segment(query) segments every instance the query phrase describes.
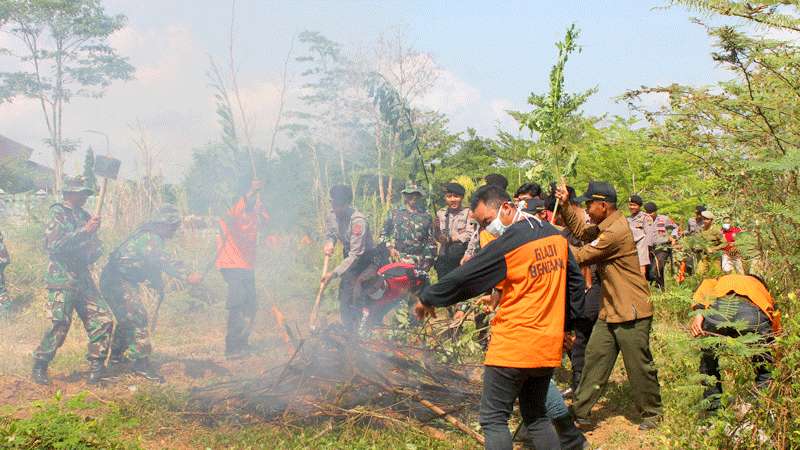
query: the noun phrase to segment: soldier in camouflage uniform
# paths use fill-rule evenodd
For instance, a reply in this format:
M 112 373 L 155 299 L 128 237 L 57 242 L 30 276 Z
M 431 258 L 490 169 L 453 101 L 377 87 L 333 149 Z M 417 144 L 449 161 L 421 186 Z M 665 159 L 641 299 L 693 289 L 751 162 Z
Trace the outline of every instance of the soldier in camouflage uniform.
M 9 265 L 11 261 L 10 256 L 4 243 L 3 236 L 0 232 L 0 317 L 6 314 L 9 310 L 11 306 L 11 299 L 8 294 L 6 289 L 4 272 L 7 265 Z
M 429 214 L 419 209 L 418 203 L 423 196 L 423 191 L 413 183 L 409 183 L 402 192 L 403 196 L 404 207 L 395 209 L 390 212 L 385 222 L 381 236 L 381 242 L 385 243 L 393 258 L 416 265 L 417 270 L 424 272 L 430 271 L 435 259 L 436 245 L 433 234 L 433 221 Z
M 112 314 L 105 301 L 101 298 L 90 273 L 90 266 L 101 256 L 102 250 L 97 234 L 100 224 L 99 218 L 90 216 L 82 207 L 93 191 L 78 181 L 70 181 L 62 190 L 64 202 L 51 205 L 45 233 L 45 248 L 50 260 L 45 280 L 49 291 L 48 306 L 52 323 L 34 354 L 33 380 L 40 384 L 49 384 L 47 369 L 57 350 L 63 343 L 71 325 L 73 313 L 77 311 L 89 338 L 87 359 L 90 363 L 89 382 L 94 384 L 102 380 L 105 372 L 104 360 L 107 355 L 113 326 Z
M 433 221 L 430 215 L 419 208 L 419 203 L 424 195 L 422 190 L 413 183 L 408 183 L 402 192 L 404 206 L 390 211 L 381 234 L 381 242 L 386 245 L 393 259 L 400 262 L 414 264 L 418 271 L 427 273 L 433 266 L 437 249 L 433 231 Z M 408 301 L 409 317 L 413 323 L 417 321 L 411 312 L 414 304 L 409 296 Z
M 118 247 L 111 255 L 101 274 L 100 287 L 104 298 L 110 306 L 117 320 L 117 324 L 112 343 L 112 362 L 123 362 L 126 358 L 133 361 L 133 372 L 150 380 L 162 381 L 161 375 L 148 363 L 152 348 L 149 335 L 147 311 L 140 299 L 140 284 L 147 282 L 163 299 L 164 291 L 162 272 L 189 284 L 197 284 L 203 279 L 199 273 L 189 273 L 184 264 L 172 258 L 165 250 L 165 240 L 172 238 L 180 225 L 180 218 L 176 208 L 168 205 L 161 208 L 153 218 L 143 224 Z

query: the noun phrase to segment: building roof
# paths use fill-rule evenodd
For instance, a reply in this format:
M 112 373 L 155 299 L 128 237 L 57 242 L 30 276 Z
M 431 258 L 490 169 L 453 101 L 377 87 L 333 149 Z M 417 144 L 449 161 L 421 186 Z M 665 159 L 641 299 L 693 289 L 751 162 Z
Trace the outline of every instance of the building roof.
M 5 159 L 16 159 L 24 161 L 27 161 L 33 153 L 33 149 L 0 134 L 0 160 Z

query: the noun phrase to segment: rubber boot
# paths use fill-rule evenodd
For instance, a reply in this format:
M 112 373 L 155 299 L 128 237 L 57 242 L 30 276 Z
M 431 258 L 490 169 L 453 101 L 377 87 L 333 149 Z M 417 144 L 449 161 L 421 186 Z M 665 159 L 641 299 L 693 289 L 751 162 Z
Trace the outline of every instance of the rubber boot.
M 90 362 L 90 368 L 89 375 L 87 380 L 89 384 L 98 384 L 106 379 L 106 372 L 105 367 L 103 361 L 99 360 L 94 360 Z
M 31 375 L 32 379 L 36 384 L 45 385 L 50 385 L 50 380 L 48 374 L 48 362 L 43 360 L 36 359 L 33 366 Z
M 132 369 L 133 373 L 151 381 L 155 381 L 159 383 L 165 382 L 163 378 L 150 364 L 148 358 L 142 358 L 135 361 Z
M 556 429 L 562 449 L 569 450 L 581 450 L 588 447 L 588 443 L 582 432 L 576 427 L 571 415 L 566 415 L 552 420 L 552 421 Z

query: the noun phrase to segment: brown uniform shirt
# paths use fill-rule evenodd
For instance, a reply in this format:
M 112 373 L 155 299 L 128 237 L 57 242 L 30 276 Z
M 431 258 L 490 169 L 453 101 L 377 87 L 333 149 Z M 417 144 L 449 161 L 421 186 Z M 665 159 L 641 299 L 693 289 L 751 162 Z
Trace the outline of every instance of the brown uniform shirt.
M 609 323 L 619 323 L 653 316 L 653 311 L 648 284 L 645 278 L 641 275 L 636 246 L 627 220 L 618 210 L 598 225 L 586 224 L 578 207 L 560 209 L 565 223 L 574 236 L 589 244 L 574 250 L 575 259 L 581 266 L 597 264 L 598 272 L 602 282 L 602 303 L 599 315 L 599 319 Z

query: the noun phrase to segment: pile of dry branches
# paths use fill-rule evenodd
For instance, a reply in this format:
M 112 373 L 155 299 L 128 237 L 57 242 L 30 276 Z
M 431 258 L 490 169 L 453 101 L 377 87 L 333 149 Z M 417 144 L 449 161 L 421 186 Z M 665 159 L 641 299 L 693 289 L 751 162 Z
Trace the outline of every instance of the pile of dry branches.
M 214 414 L 245 414 L 265 420 L 285 423 L 315 423 L 364 418 L 381 421 L 411 421 L 433 436 L 440 438 L 443 434 L 430 426 L 435 419 L 443 419 L 480 442 L 483 438 L 464 423 L 465 414 L 477 410 L 480 386 L 469 379 L 467 368 L 437 363 L 428 351 L 414 349 L 402 350 L 389 341 L 360 341 L 337 326 L 329 326 L 311 337 L 295 343 L 295 350 L 288 362 L 251 379 L 241 379 L 192 390 L 190 403 L 192 407 Z

